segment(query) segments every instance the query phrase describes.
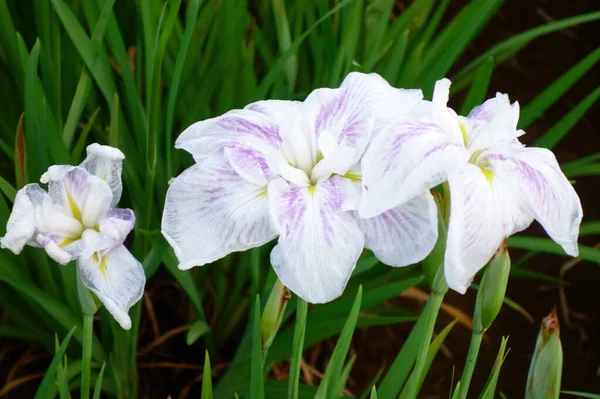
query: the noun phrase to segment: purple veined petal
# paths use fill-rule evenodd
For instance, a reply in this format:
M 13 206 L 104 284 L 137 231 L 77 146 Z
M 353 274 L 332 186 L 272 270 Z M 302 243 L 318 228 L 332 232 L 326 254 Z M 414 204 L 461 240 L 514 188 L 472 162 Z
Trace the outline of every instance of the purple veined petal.
M 429 254 L 435 245 L 438 236 L 437 213 L 437 208 L 431 194 L 427 192 L 420 196 L 413 198 L 401 206 L 390 210 L 372 218 L 364 219 L 358 219 L 359 224 L 365 234 L 365 247 L 372 250 L 378 259 L 385 264 L 398 267 L 410 265 L 421 261 Z
M 413 121 L 400 121 L 389 125 L 374 138 L 362 159 L 363 189 L 360 210 L 361 218 L 373 217 L 401 205 L 446 180 L 448 175 L 459 168 L 468 161 L 469 155 L 466 149 L 460 144 L 450 140 L 445 132 L 436 124 Z
M 145 274 L 141 264 L 125 247 L 121 245 L 105 253 L 97 253 L 89 257 L 79 259 L 77 263 L 77 273 L 84 285 L 94 293 L 124 330 L 131 329 L 131 320 L 128 314 L 129 309 L 140 300 L 143 294 L 145 283 Z
M 252 149 L 248 149 L 233 147 L 226 147 L 224 150 L 225 155 L 231 166 L 237 173 L 241 177 L 250 183 L 263 186 L 266 186 L 270 180 L 275 176 L 270 169 L 267 161 L 263 155 Z
M 462 121 L 467 139 L 466 145 L 472 152 L 477 150 L 489 148 L 504 143 L 509 143 L 514 139 L 525 133 L 521 130 L 517 130 L 517 126 L 519 115 L 519 104 L 516 102 L 511 105 L 508 95 L 497 93 L 495 98 L 489 99 L 479 106 L 473 109 L 467 118 L 463 118 Z
M 524 213 L 520 201 L 519 194 L 515 187 L 518 183 L 510 176 L 495 170 L 484 171 L 479 167 L 470 163 L 465 165 L 457 172 L 448 177 L 451 199 L 450 216 L 445 257 L 445 274 L 449 287 L 461 293 L 465 293 L 476 273 L 488 263 L 505 238 L 514 233 L 527 227 L 534 219 Z
M 336 185 L 336 189 L 340 200 L 340 208 L 341 212 L 356 211 L 359 209 L 361 199 L 362 187 L 361 183 L 362 181 L 362 175 L 360 169 L 360 164 L 356 164 L 347 171 L 345 175 L 334 175 L 330 180 Z
M 269 204 L 274 227 L 280 235 L 277 245 L 271 253 L 271 262 L 281 282 L 297 295 L 312 303 L 321 303 L 330 301 L 341 295 L 361 253 L 364 245 L 364 236 L 351 213 L 341 211 L 341 202 L 335 183 L 330 180 L 323 181 L 314 186 L 306 187 L 289 186 L 283 179 L 275 179 L 269 185 Z
M 58 263 L 64 265 L 77 258 L 82 250 L 82 244 L 80 239 L 72 240 L 59 235 L 51 234 L 38 234 L 36 238 L 37 243 L 42 247 L 43 247 L 48 256 Z
M 200 162 L 206 158 L 221 153 L 225 147 L 234 147 L 246 149 L 251 149 L 263 154 L 276 151 L 282 151 L 282 140 L 279 134 L 280 127 L 278 120 L 268 115 L 254 110 L 249 105 L 247 109 L 230 111 L 221 116 L 195 123 L 189 127 L 180 135 L 176 141 L 175 147 L 186 150 L 193 155 L 196 162 Z M 281 118 L 286 119 L 282 114 Z
M 106 182 L 112 191 L 112 198 L 111 207 L 116 206 L 120 199 L 123 190 L 121 178 L 124 155 L 119 149 L 109 146 L 94 143 L 87 147 L 87 157 L 79 166 L 86 170 L 91 174 L 98 177 Z
M 513 163 L 515 167 L 515 184 L 518 185 L 523 207 L 527 209 L 529 215 L 539 221 L 550 237 L 562 247 L 566 253 L 572 256 L 578 256 L 578 248 L 577 241 L 583 213 L 579 197 L 571 184 L 562 172 L 554 155 L 550 150 L 539 148 L 526 148 L 522 147 L 515 150 L 507 161 Z
M 464 134 L 461 130 L 460 124 L 460 120 L 455 111 L 448 107 L 447 106 L 451 83 L 449 79 L 443 78 L 435 83 L 434 91 L 430 109 L 431 109 L 431 121 L 441 127 L 451 140 L 457 143 L 465 144 Z
M 122 245 L 128 235 L 134 229 L 136 218 L 134 213 L 131 209 L 113 208 L 108 211 L 105 219 L 102 220 L 99 225 L 99 232 L 108 236 L 113 240 L 115 246 Z
M 193 165 L 173 180 L 168 190 L 162 222 L 162 233 L 173 248 L 180 263 L 179 268 L 185 269 L 210 263 L 223 257 L 230 253 L 241 251 L 260 246 L 274 239 L 276 235 L 270 226 L 267 196 L 267 187 L 250 183 L 238 175 L 222 155 L 216 155 L 199 164 Z
M 48 195 L 38 184 L 28 184 L 17 192 L 12 211 L 9 217 L 6 228 L 6 234 L 0 240 L 0 247 L 9 249 L 15 254 L 19 255 L 25 245 L 39 246 L 35 238 L 38 231 L 35 214 L 40 212 L 41 204 Z

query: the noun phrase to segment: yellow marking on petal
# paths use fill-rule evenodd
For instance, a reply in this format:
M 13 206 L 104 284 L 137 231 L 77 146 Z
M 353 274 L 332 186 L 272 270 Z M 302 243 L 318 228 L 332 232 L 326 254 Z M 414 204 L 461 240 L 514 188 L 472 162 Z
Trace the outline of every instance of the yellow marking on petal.
M 343 177 L 347 178 L 354 182 L 358 183 L 362 182 L 362 177 L 356 174 L 351 171 L 348 171 Z
M 320 162 L 324 157 L 321 151 L 318 151 L 316 159 L 316 163 L 315 164 Z
M 96 251 L 93 255 L 93 259 L 94 263 L 98 263 L 99 262 L 99 258 L 97 253 Z
M 493 181 L 494 177 L 494 173 L 492 170 L 485 168 L 481 168 L 481 170 L 485 177 L 488 181 L 491 184 Z
M 65 238 L 63 241 L 58 244 L 58 246 L 59 248 L 63 248 L 78 240 L 79 239 L 73 238 Z
M 264 197 L 267 196 L 268 190 L 268 186 L 266 186 L 257 194 L 256 198 Z
M 308 193 L 312 196 L 314 196 L 316 192 L 316 186 L 312 185 L 310 186 L 308 186 Z
M 82 221 L 82 217 L 81 212 L 78 206 L 70 192 L 66 187 L 65 189 L 68 203 L 70 210 L 72 214 L 75 219 L 81 222 Z
M 462 136 L 465 147 L 466 146 L 468 141 L 468 134 L 464 125 L 462 121 L 459 121 L 459 126 Z
M 103 256 L 100 261 L 99 266 L 100 271 L 105 279 L 106 279 L 107 266 L 106 261 L 106 256 Z

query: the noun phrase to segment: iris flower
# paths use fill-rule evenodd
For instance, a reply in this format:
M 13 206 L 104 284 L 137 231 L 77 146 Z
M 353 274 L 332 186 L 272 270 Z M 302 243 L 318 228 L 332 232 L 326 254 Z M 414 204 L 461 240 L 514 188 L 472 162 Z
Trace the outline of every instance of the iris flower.
M 78 277 L 85 286 L 92 291 L 124 329 L 131 328 L 131 321 L 128 315 L 128 309 L 142 297 L 145 281 L 145 276 L 142 266 L 122 244 L 136 222 L 133 210 L 116 208 L 122 192 L 121 176 L 123 153 L 115 148 L 93 144 L 87 147 L 87 157 L 79 166 L 61 165 L 52 166 L 41 176 L 41 183 L 48 183 L 48 192 L 37 184 L 28 184 L 17 192 L 13 209 L 8 221 L 6 235 L 0 239 L 0 245 L 18 255 L 25 245 L 44 248 L 48 255 L 62 265 L 76 259 Z
M 430 252 L 437 238 L 437 215 L 434 201 L 428 192 L 422 191 L 407 199 L 402 206 L 393 207 L 373 218 L 359 219 L 357 211 L 361 201 L 361 158 L 372 136 L 382 130 L 391 115 L 400 115 L 412 109 L 422 98 L 421 91 L 392 89 L 380 76 L 351 73 L 338 89 L 317 89 L 303 102 L 270 100 L 253 103 L 240 110 L 233 110 L 219 117 L 195 123 L 180 135 L 175 146 L 191 153 L 196 163 L 173 180 L 168 191 L 162 224 L 163 234 L 174 249 L 181 269 L 208 264 L 233 252 L 260 246 L 279 236 L 278 242 L 271 254 L 271 262 L 281 282 L 302 298 L 313 303 L 327 302 L 341 295 L 364 247 L 371 249 L 385 263 L 401 266 L 420 261 Z
M 450 82 L 447 78 L 436 83 L 432 102 L 422 101 L 409 116 L 375 138 L 363 159 L 363 177 L 364 193 L 360 216 L 376 216 L 379 212 L 398 206 L 415 193 L 430 188 L 447 180 L 450 193 L 450 213 L 445 260 L 445 276 L 450 287 L 464 294 L 475 275 L 491 258 L 505 238 L 526 228 L 536 219 L 544 228 L 550 237 L 562 247 L 567 254 L 574 256 L 578 255 L 577 238 L 583 211 L 577 194 L 562 172 L 553 153 L 547 149 L 526 147 L 517 140 L 525 132 L 518 129 L 519 103 L 511 104 L 507 95 L 499 93 L 476 108 L 466 117 L 459 116 L 447 106 Z M 413 168 L 407 174 L 407 165 Z

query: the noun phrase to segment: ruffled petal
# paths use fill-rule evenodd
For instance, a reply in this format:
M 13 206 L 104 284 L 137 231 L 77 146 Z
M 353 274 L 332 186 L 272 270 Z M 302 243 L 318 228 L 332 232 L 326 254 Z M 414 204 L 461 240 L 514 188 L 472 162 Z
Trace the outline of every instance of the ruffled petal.
M 446 133 L 437 124 L 413 121 L 402 121 L 390 126 L 375 137 L 371 143 L 362 160 L 363 186 L 363 196 L 361 201 L 360 214 L 361 218 L 369 218 L 401 205 L 446 180 L 447 176 L 468 161 L 469 155 L 467 151 L 461 144 L 449 139 Z
M 86 287 L 94 293 L 124 330 L 131 329 L 131 320 L 128 314 L 129 309 L 140 300 L 143 294 L 146 279 L 142 265 L 124 246 L 119 246 L 106 253 L 95 254 L 90 257 L 78 259 L 78 276 Z
M 341 202 L 334 182 L 328 180 L 311 187 L 290 186 L 282 179 L 274 179 L 269 186 L 269 201 L 274 227 L 280 235 L 278 243 L 271 253 L 271 262 L 278 277 L 295 294 L 312 303 L 321 303 L 330 301 L 341 295 L 360 255 L 364 246 L 364 236 L 352 214 L 341 212 Z
M 95 143 L 87 146 L 87 158 L 79 165 L 91 174 L 98 177 L 106 182 L 112 191 L 112 198 L 111 207 L 116 206 L 120 199 L 123 190 L 121 178 L 123 161 L 125 156 L 119 149 L 109 146 L 102 145 Z
M 6 235 L 0 239 L 0 247 L 9 249 L 14 253 L 18 255 L 26 244 L 30 245 L 37 246 L 35 239 L 37 230 L 35 214 L 40 212 L 40 207 L 45 198 L 48 197 L 48 193 L 37 184 L 29 184 L 17 192 L 11 214 L 7 223 L 7 228 Z
M 196 162 L 200 162 L 206 158 L 220 153 L 226 147 L 250 149 L 263 154 L 282 150 L 282 140 L 279 134 L 279 127 L 278 120 L 273 118 L 266 114 L 248 108 L 241 110 L 232 110 L 221 116 L 195 123 L 189 127 L 180 135 L 176 141 L 175 147 L 186 150 L 193 155 Z M 281 119 L 286 119 L 286 115 L 280 115 Z
M 515 187 L 516 182 L 503 171 L 491 170 L 484 170 L 474 164 L 466 164 L 459 171 L 448 178 L 451 198 L 450 215 L 445 258 L 445 274 L 449 287 L 461 293 L 465 292 L 477 272 L 486 265 L 505 238 L 529 225 L 533 219 L 524 214 L 520 206 L 519 194 Z
M 185 269 L 210 263 L 231 253 L 263 245 L 277 236 L 270 226 L 266 187 L 250 183 L 238 175 L 223 156 L 215 156 L 189 168 L 173 180 L 168 190 L 162 222 L 162 233 L 173 248 L 180 262 L 179 268 Z
M 443 78 L 435 83 L 434 91 L 430 109 L 431 109 L 431 121 L 441 127 L 451 140 L 458 143 L 466 144 L 464 134 L 461 129 L 460 124 L 460 120 L 455 111 L 448 107 L 447 105 L 451 83 L 449 79 Z M 421 107 L 425 109 L 428 107 Z
M 372 250 L 378 259 L 385 264 L 392 266 L 405 266 L 416 263 L 424 259 L 432 250 L 437 240 L 438 235 L 437 214 L 437 207 L 431 194 L 428 192 L 407 202 L 401 206 L 385 212 L 372 218 L 364 219 L 358 219 L 359 224 L 365 234 L 365 247 Z
M 550 237 L 564 249 L 566 253 L 572 256 L 578 256 L 578 248 L 577 241 L 583 213 L 579 197 L 573 187 L 562 172 L 553 153 L 547 149 L 537 148 L 520 148 L 511 154 L 519 178 L 517 182 L 522 200 L 522 207 L 526 207 L 530 215 L 540 222 Z

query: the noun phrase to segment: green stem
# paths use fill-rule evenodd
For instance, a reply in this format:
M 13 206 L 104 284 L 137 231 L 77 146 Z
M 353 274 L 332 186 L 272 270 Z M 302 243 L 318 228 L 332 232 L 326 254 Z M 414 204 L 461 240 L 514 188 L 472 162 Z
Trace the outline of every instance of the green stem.
M 432 337 L 435 324 L 444 296 L 444 294 L 432 291 L 428 303 L 428 311 L 426 315 L 426 322 L 424 331 L 419 348 L 415 365 L 413 372 L 412 378 L 409 380 L 408 393 L 407 397 L 411 399 L 417 398 L 419 382 L 425 365 L 428 352 Z
M 297 399 L 299 394 L 299 381 L 303 348 L 305 335 L 307 312 L 307 302 L 298 297 L 297 300 L 297 313 L 295 325 L 292 352 L 292 356 L 290 364 L 289 382 L 288 391 L 288 399 Z
M 81 387 L 81 399 L 89 399 L 90 388 L 91 372 L 92 337 L 93 335 L 93 315 L 85 314 L 83 316 L 83 340 L 82 345 L 83 349 L 82 354 L 82 364 Z
M 459 393 L 458 398 L 461 399 L 465 399 L 467 395 L 477 359 L 480 346 L 482 341 L 483 335 L 483 331 L 475 329 L 473 331 L 469 349 L 465 366 L 462 377 L 460 381 Z

